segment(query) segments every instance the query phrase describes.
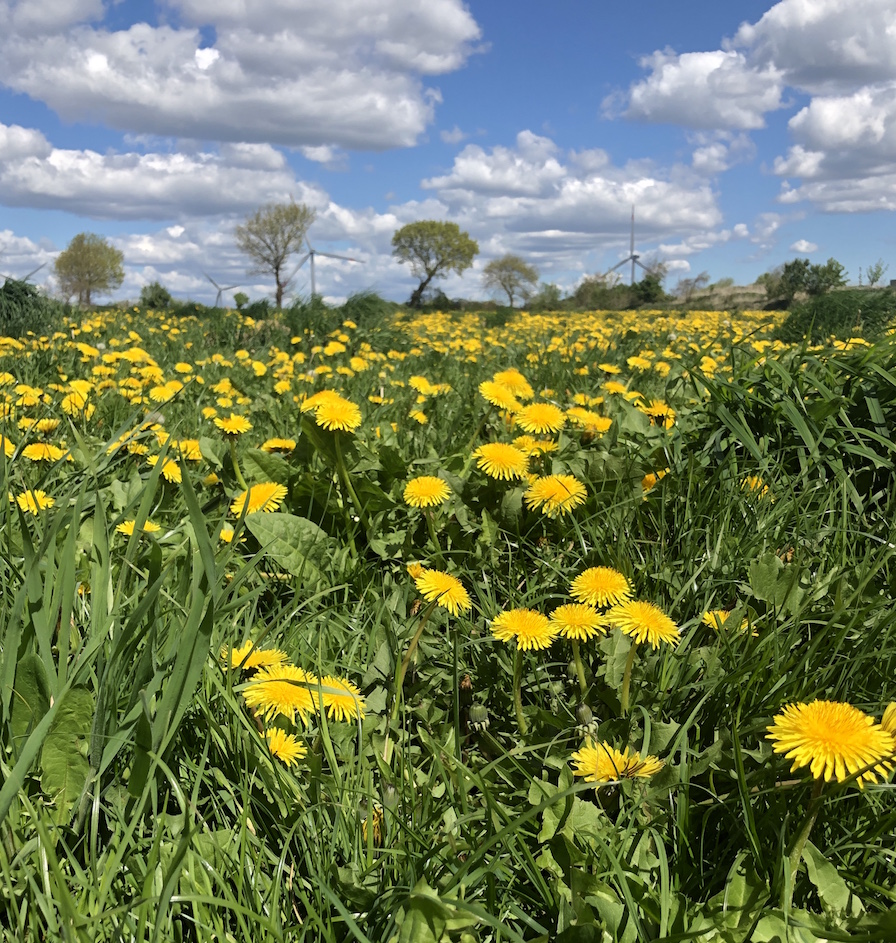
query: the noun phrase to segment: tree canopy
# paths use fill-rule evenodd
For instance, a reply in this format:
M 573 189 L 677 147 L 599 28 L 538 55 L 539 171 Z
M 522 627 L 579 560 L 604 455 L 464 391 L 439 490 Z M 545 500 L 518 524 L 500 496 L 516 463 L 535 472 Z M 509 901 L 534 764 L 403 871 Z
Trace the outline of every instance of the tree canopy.
M 421 281 L 412 294 L 409 303 L 412 307 L 419 307 L 426 289 L 434 278 L 442 278 L 452 271 L 459 274 L 470 267 L 479 250 L 478 243 L 469 237 L 468 233 L 461 231 L 456 223 L 433 220 L 423 220 L 408 224 L 395 232 L 392 239 L 393 255 L 401 262 L 410 263 L 412 274 Z
M 67 299 L 76 295 L 79 304 L 91 305 L 93 294 L 106 294 L 118 288 L 124 280 L 123 253 L 111 245 L 104 237 L 91 233 L 80 233 L 71 240 L 68 246 L 55 260 L 54 267 L 61 294 Z
M 492 260 L 484 267 L 482 282 L 484 288 L 489 291 L 501 290 L 507 294 L 509 307 L 513 307 L 515 297 L 527 298 L 538 283 L 538 272 L 534 267 L 526 263 L 521 257 L 511 254 L 507 254 L 502 257 Z
M 316 218 L 316 211 L 304 204 L 298 204 L 291 200 L 287 203 L 267 203 L 249 216 L 244 223 L 236 226 L 234 232 L 237 245 L 242 252 L 250 257 L 254 264 L 250 270 L 251 274 L 273 275 L 276 286 L 276 307 L 281 308 L 285 290 L 291 277 L 285 272 L 290 256 L 300 251 L 308 230 Z

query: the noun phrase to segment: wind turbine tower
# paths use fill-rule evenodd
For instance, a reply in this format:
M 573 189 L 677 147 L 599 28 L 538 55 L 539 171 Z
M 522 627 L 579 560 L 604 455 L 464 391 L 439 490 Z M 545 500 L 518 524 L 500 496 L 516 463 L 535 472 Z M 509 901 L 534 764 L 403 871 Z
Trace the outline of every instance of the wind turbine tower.
M 631 216 L 631 229 L 630 254 L 619 262 L 606 272 L 605 277 L 617 269 L 631 261 L 631 284 L 635 284 L 635 265 L 640 266 L 648 275 L 650 271 L 640 260 L 640 254 L 635 252 L 635 209 L 633 204 Z

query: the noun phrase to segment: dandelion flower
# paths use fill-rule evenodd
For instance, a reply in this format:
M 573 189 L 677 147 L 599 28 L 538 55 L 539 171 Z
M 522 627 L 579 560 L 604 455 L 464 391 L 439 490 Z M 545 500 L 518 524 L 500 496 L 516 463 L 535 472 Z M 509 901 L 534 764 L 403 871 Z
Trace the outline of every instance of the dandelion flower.
M 258 512 L 274 512 L 281 506 L 287 493 L 287 488 L 283 485 L 271 482 L 266 482 L 258 484 L 254 484 L 237 496 L 230 506 L 231 513 L 238 516 L 242 514 L 245 507 L 247 515 Z
M 641 757 L 640 753 L 626 749 L 619 751 L 605 741 L 595 744 L 589 744 L 573 754 L 571 758 L 574 764 L 573 775 L 584 777 L 586 782 L 599 783 L 638 778 L 649 778 L 663 768 L 664 763 L 651 755 Z
M 38 489 L 34 490 L 29 490 L 19 494 L 14 498 L 10 493 L 9 500 L 15 500 L 19 507 L 22 511 L 36 516 L 41 511 L 53 507 L 55 503 L 55 499 L 48 495 L 43 490 Z
M 415 585 L 425 599 L 430 602 L 435 601 L 438 606 L 447 610 L 455 616 L 461 611 L 468 611 L 471 607 L 470 599 L 468 593 L 459 580 L 447 573 L 436 570 L 425 570 L 422 574 L 415 578 Z
M 661 641 L 676 645 L 680 638 L 680 630 L 674 621 L 653 604 L 639 601 L 626 601 L 612 607 L 607 614 L 607 621 L 631 637 L 638 643 L 649 641 L 654 650 L 658 648 Z
M 411 507 L 420 508 L 437 506 L 449 498 L 451 492 L 446 482 L 436 476 L 419 476 L 409 481 L 404 490 L 403 496 L 406 503 Z
M 559 630 L 558 626 L 542 614 L 530 609 L 520 608 L 501 612 L 491 623 L 491 632 L 499 641 L 508 642 L 515 640 L 519 649 L 544 649 L 550 647 Z
M 0 446 L 1 444 L 6 457 L 9 458 L 14 455 L 16 447 L 14 443 L 4 436 L 0 434 Z
M 313 696 L 311 689 L 317 686 L 317 678 L 294 665 L 282 664 L 261 668 L 244 692 L 245 703 L 264 719 L 269 721 L 278 715 L 283 715 L 293 722 L 298 713 L 303 723 L 316 711 L 316 700 Z
M 885 710 L 881 722 L 881 728 L 896 737 L 896 702 L 891 702 Z
M 266 731 L 265 735 L 271 754 L 283 762 L 287 767 L 291 767 L 306 755 L 307 751 L 305 747 L 294 735 L 275 727 Z
M 600 612 L 592 606 L 579 603 L 560 605 L 550 614 L 550 620 L 557 628 L 558 634 L 564 637 L 578 641 L 586 641 L 598 635 L 605 634 L 607 630 L 606 622 Z
M 473 453 L 478 467 L 490 477 L 502 480 L 519 479 L 525 477 L 528 467 L 528 460 L 526 454 L 515 446 L 504 443 L 487 443 L 477 448 Z
M 645 494 L 654 488 L 660 479 L 664 477 L 669 472 L 669 468 L 657 470 L 656 472 L 649 472 L 643 477 L 641 482 L 642 490 Z
M 226 436 L 238 436 L 251 430 L 253 427 L 251 423 L 246 417 L 231 413 L 228 418 L 214 417 L 214 423 Z
M 130 536 L 135 532 L 136 522 L 132 519 L 124 521 L 115 528 L 117 532 L 126 536 Z M 161 531 L 161 527 L 152 521 L 146 520 L 143 524 L 141 529 L 143 533 L 156 533 Z
M 328 430 L 352 432 L 361 424 L 361 413 L 359 407 L 354 403 L 337 395 L 326 399 L 315 408 L 315 420 L 318 425 Z
M 517 425 L 527 433 L 534 434 L 554 433 L 559 431 L 565 426 L 566 416 L 562 409 L 550 403 L 535 403 L 523 407 L 516 413 L 515 418 Z
M 328 718 L 343 721 L 358 719 L 363 719 L 365 711 L 365 703 L 359 689 L 351 682 L 344 678 L 328 675 L 320 679 L 320 691 L 323 707 L 326 711 Z
M 585 485 L 572 475 L 552 475 L 544 477 L 536 478 L 530 485 L 524 496 L 526 503 L 533 509 L 540 508 L 545 515 L 553 517 L 567 513 L 586 501 L 587 493 Z
M 554 440 L 540 440 L 530 435 L 526 434 L 518 437 L 513 440 L 513 445 L 522 451 L 528 456 L 543 454 L 557 450 L 559 446 Z
M 734 624 L 728 626 L 728 621 L 731 615 L 731 610 L 709 610 L 703 614 L 701 622 L 717 631 L 732 629 Z M 741 632 L 746 631 L 749 627 L 749 622 L 746 618 L 742 619 L 737 631 Z M 753 631 L 753 636 L 758 637 L 759 632 Z
M 261 668 L 281 665 L 287 661 L 287 655 L 279 649 L 264 649 L 256 648 L 255 643 L 250 640 L 237 648 L 223 646 L 219 655 L 227 668 L 253 671 Z
M 808 704 L 800 703 L 786 705 L 769 726 L 767 739 L 773 741 L 773 750 L 793 760 L 792 771 L 808 765 L 814 778 L 841 782 L 870 764 L 874 767 L 858 776 L 859 787 L 863 788 L 865 782 L 875 782 L 878 776 L 885 776 L 892 768 L 891 759 L 896 748 L 893 735 L 875 722 L 873 718 L 847 703 L 817 700 Z
M 296 440 L 284 438 L 272 438 L 265 441 L 261 446 L 261 450 L 270 454 L 275 453 L 288 453 L 293 451 L 297 445 Z
M 580 602 L 599 607 L 611 606 L 628 600 L 631 596 L 632 590 L 628 579 L 620 572 L 612 568 L 600 566 L 587 569 L 573 580 L 570 591 L 573 598 Z
M 182 479 L 182 474 L 181 469 L 178 463 L 169 459 L 163 461 L 161 474 L 169 483 L 181 483 Z M 159 462 L 160 456 L 150 456 L 147 460 L 148 464 L 154 467 Z
M 534 392 L 531 386 L 522 374 L 516 368 L 512 368 L 495 373 L 492 379 L 492 381 L 506 388 L 518 399 L 530 399 L 534 396 Z
M 22 455 L 27 459 L 37 462 L 43 461 L 48 462 L 54 462 L 58 461 L 67 455 L 67 450 L 61 448 L 52 444 L 40 442 L 41 443 L 33 443 L 25 447 L 22 451 Z
M 406 567 L 407 573 L 415 580 L 426 572 L 423 564 L 419 562 L 409 562 Z
M 648 416 L 652 424 L 668 429 L 674 426 L 676 414 L 675 410 L 662 400 L 651 400 L 647 405 L 641 407 L 642 411 Z
M 483 381 L 478 388 L 481 395 L 491 404 L 501 409 L 508 411 L 517 411 L 520 407 L 520 403 L 512 391 L 505 385 L 491 381 Z

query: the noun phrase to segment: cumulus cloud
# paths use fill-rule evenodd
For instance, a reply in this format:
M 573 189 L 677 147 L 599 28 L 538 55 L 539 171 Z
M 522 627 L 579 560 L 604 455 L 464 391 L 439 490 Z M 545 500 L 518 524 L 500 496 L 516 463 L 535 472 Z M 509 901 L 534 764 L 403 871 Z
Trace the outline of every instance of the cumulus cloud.
M 718 132 L 708 134 L 702 133 L 694 134 L 692 143 L 696 145 L 692 155 L 692 167 L 698 174 L 716 175 L 729 169 L 735 165 L 751 159 L 755 153 L 755 147 L 749 136 L 743 133 Z
M 459 144 L 469 136 L 464 132 L 456 124 L 452 129 L 448 130 L 444 129 L 440 131 L 440 137 L 443 142 L 449 144 Z
M 380 149 L 414 144 L 432 119 L 440 92 L 424 85 L 423 78 L 459 69 L 479 47 L 480 28 L 461 0 L 431 0 L 412 9 L 403 0 L 333 0 L 329 3 L 256 0 L 252 3 L 199 0 L 167 0 L 174 25 L 133 24 L 127 29 L 111 30 L 95 23 L 102 10 L 96 1 L 53 0 L 45 5 L 22 0 L 0 10 L 0 56 L 3 62 L 2 80 L 8 87 L 44 102 L 68 120 L 101 121 L 122 131 L 226 141 L 267 142 L 292 146 Z M 39 6 L 57 9 L 57 18 L 32 13 Z M 211 46 L 202 38 L 211 30 L 215 37 Z
M 814 253 L 818 249 L 818 245 L 810 241 L 803 239 L 799 239 L 790 246 L 790 250 L 796 252 L 804 254 Z
M 755 68 L 739 50 L 721 50 L 676 54 L 670 50 L 656 52 L 641 60 L 641 66 L 651 71 L 649 77 L 631 86 L 624 115 L 632 119 L 679 124 L 693 128 L 729 128 L 747 130 L 764 127 L 764 114 L 782 107 L 783 82 L 780 70 L 772 64 Z

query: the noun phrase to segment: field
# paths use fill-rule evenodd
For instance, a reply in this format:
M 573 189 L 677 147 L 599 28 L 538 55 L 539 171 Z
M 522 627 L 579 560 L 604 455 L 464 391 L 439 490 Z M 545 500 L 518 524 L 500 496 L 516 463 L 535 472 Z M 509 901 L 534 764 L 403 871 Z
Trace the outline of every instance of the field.
M 83 315 L 50 336 L 0 340 L 1 466 L 9 499 L 0 505 L 0 771 L 0 939 L 7 941 L 560 941 L 875 941 L 896 938 L 896 809 L 891 801 L 896 702 L 896 621 L 894 617 L 896 350 L 890 339 L 790 346 L 774 339 L 784 314 L 646 311 L 551 315 L 411 315 L 324 324 L 298 332 L 229 312 L 213 324 L 136 309 Z

